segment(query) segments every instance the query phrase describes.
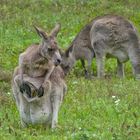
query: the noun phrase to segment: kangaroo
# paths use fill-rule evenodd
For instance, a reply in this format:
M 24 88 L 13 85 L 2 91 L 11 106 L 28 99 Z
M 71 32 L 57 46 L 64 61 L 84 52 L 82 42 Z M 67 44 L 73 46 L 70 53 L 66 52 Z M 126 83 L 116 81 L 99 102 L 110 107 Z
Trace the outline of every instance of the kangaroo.
M 13 75 L 12 84 L 13 94 L 15 98 L 16 104 L 20 114 L 21 122 L 22 126 L 24 127 L 28 127 L 29 124 L 35 125 L 37 124 L 41 124 L 45 126 L 50 126 L 50 124 L 52 129 L 53 129 L 57 127 L 58 119 L 58 115 L 59 109 L 67 90 L 67 87 L 64 80 L 64 73 L 61 67 L 59 66 L 54 67 L 54 69 L 50 75 L 47 81 L 45 81 L 45 83 L 44 94 L 40 97 L 38 97 L 36 93 L 32 98 L 29 97 L 27 92 L 25 90 L 23 94 L 22 94 L 20 90 L 21 80 L 20 69 L 21 67 L 17 66 L 19 67 L 16 67 Z M 38 89 L 44 82 L 44 77 L 30 77 L 26 74 L 23 74 L 23 80 L 26 82 L 28 82 L 28 85 L 31 89 L 31 93 L 32 93 L 36 92 L 36 88 Z
M 43 90 L 45 85 L 45 81 L 48 80 L 49 77 L 53 70 L 56 64 L 56 67 L 61 61 L 61 56 L 59 52 L 58 46 L 56 41 L 56 37 L 60 29 L 60 24 L 56 24 L 56 25 L 49 35 L 44 31 L 42 29 L 35 26 L 34 26 L 38 34 L 42 39 L 42 42 L 38 45 L 35 44 L 28 47 L 24 52 L 20 54 L 19 58 L 19 62 L 21 79 L 21 86 L 20 88 L 22 93 L 24 91 L 22 90 L 28 87 L 28 84 L 23 81 L 23 75 L 26 74 L 30 77 L 34 78 L 37 77 L 45 76 L 44 82 L 42 83 L 41 87 L 39 87 L 38 93 L 40 93 L 39 97 L 40 96 L 43 94 Z M 29 96 L 32 96 L 29 91 L 28 90 Z
M 117 72 L 119 77 L 124 77 L 124 74 L 123 63 L 125 63 L 129 58 L 132 64 L 133 70 L 136 79 L 140 79 L 140 53 L 139 40 L 136 29 L 134 27 L 129 21 L 120 16 L 112 15 L 107 15 L 105 16 L 99 17 L 93 21 L 92 27 L 90 31 L 90 38 L 91 44 L 94 50 L 96 58 L 97 68 L 97 76 L 100 78 L 104 76 L 104 61 L 106 56 L 109 57 L 113 57 L 117 59 L 117 66 L 118 64 Z
M 50 35 L 48 35 L 41 29 L 37 27 L 35 27 L 36 30 L 39 35 L 42 39 L 42 42 L 38 45 L 33 45 L 27 48 L 19 57 L 19 65 L 15 70 L 13 75 L 12 84 L 13 94 L 15 98 L 17 106 L 18 109 L 20 113 L 22 126 L 28 126 L 28 124 L 36 124 L 40 123 L 42 124 L 46 124 L 50 123 L 52 128 L 55 128 L 57 124 L 58 120 L 58 113 L 60 105 L 66 92 L 66 84 L 65 84 L 63 71 L 59 65 L 61 61 L 61 57 L 59 51 L 56 41 L 56 37 L 58 32 L 61 26 L 57 24 L 53 30 L 51 31 Z
M 91 71 L 91 66 L 92 60 L 94 57 L 94 51 L 91 45 L 90 38 L 90 30 L 92 26 L 92 22 L 91 22 L 85 26 L 78 34 L 72 42 L 70 46 L 68 48 L 64 53 L 62 52 L 61 51 L 62 55 L 62 61 L 61 65 L 64 70 L 65 74 L 67 74 L 74 65 L 77 60 L 81 60 L 82 65 L 84 69 L 85 75 L 86 78 L 90 78 L 91 74 L 92 74 Z M 87 61 L 87 66 L 85 66 L 85 61 Z
M 66 53 L 62 53 L 62 61 L 61 65 L 65 72 L 67 74 L 73 66 L 76 61 L 76 60 L 80 59 L 85 72 L 85 75 L 87 78 L 91 76 L 91 63 L 94 57 L 96 57 L 98 77 L 102 77 L 104 72 L 103 58 L 107 57 L 108 58 L 114 57 L 117 58 L 117 75 L 121 78 L 125 77 L 124 76 L 124 68 L 123 63 L 130 59 L 135 74 L 138 78 L 139 70 L 140 72 L 139 63 L 140 59 L 139 58 L 139 51 L 140 53 L 139 46 L 139 41 L 136 29 L 135 28 L 131 23 L 122 17 L 113 15 L 106 15 L 101 17 L 97 17 L 94 19 L 82 29 L 65 52 Z M 88 61 L 88 65 L 86 68 L 84 60 Z

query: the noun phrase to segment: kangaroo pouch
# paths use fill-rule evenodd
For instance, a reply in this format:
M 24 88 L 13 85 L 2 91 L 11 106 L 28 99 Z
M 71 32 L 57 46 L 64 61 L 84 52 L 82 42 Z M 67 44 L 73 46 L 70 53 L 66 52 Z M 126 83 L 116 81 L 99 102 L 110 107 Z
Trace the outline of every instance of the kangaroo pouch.
M 49 121 L 50 121 L 51 116 L 52 112 L 52 109 L 50 99 L 50 95 L 49 90 L 50 92 L 50 86 L 48 86 L 48 90 L 45 90 L 45 92 L 43 96 L 42 97 L 38 97 L 37 95 L 32 96 L 34 97 L 29 97 L 26 92 L 22 93 L 21 93 L 19 89 L 20 85 L 20 75 L 17 75 L 14 79 L 14 81 L 16 85 L 17 93 L 19 94 L 15 95 L 15 96 L 18 107 L 22 121 L 26 124 L 43 124 Z M 37 94 L 32 92 L 36 92 L 36 89 L 39 89 L 44 80 L 44 78 L 31 78 L 24 75 L 24 81 L 27 83 L 31 90 L 31 94 Z

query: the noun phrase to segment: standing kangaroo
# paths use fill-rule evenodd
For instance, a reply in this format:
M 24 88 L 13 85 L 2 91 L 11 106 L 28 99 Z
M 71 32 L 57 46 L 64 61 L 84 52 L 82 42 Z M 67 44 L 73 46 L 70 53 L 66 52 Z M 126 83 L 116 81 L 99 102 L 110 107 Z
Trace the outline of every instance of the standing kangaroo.
M 48 36 L 42 29 L 35 27 L 35 28 L 40 36 L 42 37 L 42 41 L 40 45 L 33 45 L 26 49 L 26 51 L 22 53 L 19 57 L 19 66 L 15 68 L 14 74 L 13 75 L 12 84 L 13 94 L 15 98 L 18 110 L 19 110 L 21 119 L 21 122 L 23 126 L 27 126 L 29 124 L 39 124 L 37 123 L 46 124 L 51 123 L 51 127 L 54 128 L 56 127 L 58 120 L 58 113 L 60 105 L 61 104 L 67 88 L 64 80 L 64 76 L 63 71 L 60 66 L 57 65 L 61 63 L 61 58 L 55 38 L 61 26 L 57 24 L 56 26 Z
M 86 79 L 87 77 L 88 79 L 91 75 L 91 66 L 92 60 L 94 57 L 94 51 L 91 45 L 90 38 L 90 30 L 92 26 L 92 22 L 88 24 L 78 33 L 78 34 L 72 42 L 71 44 L 65 52 L 66 53 L 62 53 L 62 61 L 61 65 L 65 72 L 65 74 L 67 74 L 73 66 L 76 61 L 77 60 L 81 60 L 82 65 L 84 69 Z M 87 62 L 87 66 L 85 66 L 85 59 Z
M 34 124 L 32 125 L 38 124 L 42 124 L 45 126 L 49 126 L 50 124 L 52 129 L 57 127 L 58 119 L 58 114 L 60 106 L 61 105 L 67 90 L 67 87 L 64 80 L 64 73 L 61 67 L 60 66 L 56 66 L 50 75 L 50 76 L 46 82 L 45 80 L 44 94 L 40 97 L 37 96 L 38 92 L 37 94 L 36 88 L 38 89 L 44 82 L 44 77 L 40 77 L 32 78 L 25 74 L 23 76 L 24 81 L 28 83 L 28 86 L 30 89 L 31 94 L 35 94 L 33 95 L 35 96 L 29 97 L 26 89 L 23 93 L 21 93 L 20 88 L 21 83 L 20 74 L 20 67 L 17 67 L 14 72 L 13 76 L 12 85 L 13 93 L 16 103 L 18 109 L 20 114 L 21 122 L 21 123 L 23 127 L 27 127 L 30 124 Z
M 117 66 L 118 64 L 117 72 L 119 77 L 124 77 L 123 63 L 127 61 L 130 59 L 133 68 L 134 74 L 137 79 L 140 79 L 140 54 L 139 39 L 136 30 L 132 24 L 127 20 L 120 16 L 110 15 L 105 15 L 107 16 L 100 17 L 94 20 L 90 32 L 90 36 L 91 44 L 94 50 L 96 56 L 97 70 L 97 76 L 100 78 L 104 76 L 104 60 L 106 56 L 113 57 L 115 57 L 117 60 Z
M 23 88 L 24 89 L 25 85 L 27 88 L 27 82 L 26 84 L 23 80 L 23 74 L 27 74 L 28 76 L 33 78 L 38 77 L 45 76 L 44 82 L 42 84 L 38 91 L 39 91 L 40 95 L 39 95 L 40 97 L 43 93 L 43 89 L 45 85 L 45 81 L 48 80 L 49 77 L 53 70 L 55 66 L 56 65 L 60 64 L 61 60 L 61 58 L 56 40 L 56 37 L 60 29 L 60 24 L 56 24 L 56 25 L 49 35 L 40 28 L 36 27 L 35 28 L 38 34 L 42 39 L 42 42 L 38 45 L 32 45 L 26 49 L 23 53 L 21 53 L 19 57 L 19 61 L 21 80 L 21 92 Z M 31 96 L 30 93 L 29 95 Z

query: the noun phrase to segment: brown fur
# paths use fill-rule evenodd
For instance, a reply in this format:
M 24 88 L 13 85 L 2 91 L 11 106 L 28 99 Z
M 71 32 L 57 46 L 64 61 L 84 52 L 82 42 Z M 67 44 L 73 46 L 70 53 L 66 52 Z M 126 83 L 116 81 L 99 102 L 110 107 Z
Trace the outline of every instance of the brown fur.
M 14 74 L 13 75 L 12 84 L 13 94 L 15 98 L 18 110 L 19 110 L 21 118 L 21 122 L 23 126 L 26 126 L 31 123 L 32 124 L 36 124 L 40 123 L 45 125 L 49 123 L 50 123 L 52 128 L 55 128 L 57 124 L 58 120 L 58 112 L 64 96 L 66 92 L 67 88 L 67 87 L 64 80 L 64 73 L 60 66 L 56 66 L 61 62 L 61 57 L 59 53 L 59 50 L 56 43 L 55 38 L 58 32 L 60 27 L 57 25 L 51 32 L 50 36 L 49 36 L 42 30 L 38 28 L 36 29 L 38 33 L 43 39 L 42 43 L 39 45 L 33 45 L 27 48 L 26 51 L 21 54 L 19 58 L 19 66 L 15 68 Z M 43 90 L 39 87 L 43 87 L 44 93 L 41 97 L 37 95 Z M 27 84 L 25 89 L 21 91 L 21 84 L 23 88 L 24 86 L 25 87 L 25 83 L 28 83 L 28 87 Z M 29 96 L 28 91 L 30 91 L 31 96 Z
M 42 42 L 38 45 L 32 45 L 25 50 L 22 54 L 20 54 L 19 58 L 19 62 L 21 79 L 21 83 L 23 83 L 23 74 L 27 74 L 29 76 L 34 78 L 37 77 L 45 76 L 45 78 L 44 83 L 46 79 L 47 81 L 54 68 L 54 64 L 57 65 L 61 62 L 61 57 L 59 53 L 59 51 L 56 40 L 56 36 L 60 28 L 60 25 L 56 25 L 56 27 L 52 30 L 50 35 L 48 37 L 48 34 L 46 33 L 41 29 L 37 27 L 34 28 L 38 31 L 37 32 L 42 39 Z

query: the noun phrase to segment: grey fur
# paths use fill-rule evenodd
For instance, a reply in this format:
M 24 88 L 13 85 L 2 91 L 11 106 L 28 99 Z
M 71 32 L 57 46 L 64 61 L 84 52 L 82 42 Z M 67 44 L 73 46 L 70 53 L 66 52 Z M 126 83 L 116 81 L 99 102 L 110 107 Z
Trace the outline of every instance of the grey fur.
M 92 25 L 92 21 L 91 23 L 87 24 L 79 33 L 75 38 L 71 44 L 65 52 L 65 53 L 62 54 L 62 63 L 61 65 L 65 72 L 67 74 L 74 65 L 76 61 L 77 60 L 81 60 L 82 64 L 83 68 L 84 66 L 85 76 L 88 77 L 91 75 L 91 66 L 92 60 L 94 56 L 94 52 L 92 47 L 91 46 L 90 39 L 90 35 L 89 33 Z M 87 62 L 87 66 L 85 66 L 85 59 Z
M 100 78 L 104 76 L 104 62 L 106 57 L 108 58 L 112 57 L 117 58 L 117 75 L 120 77 L 124 77 L 124 68 L 123 63 L 127 61 L 130 59 L 133 68 L 134 74 L 137 78 L 139 78 L 140 70 L 140 55 L 139 40 L 136 29 L 135 28 L 131 22 L 129 21 L 120 16 L 112 15 L 107 15 L 99 17 L 98 17 L 94 19 L 82 29 L 79 33 L 75 38 L 70 46 L 65 52 L 62 56 L 62 66 L 65 72 L 66 73 L 70 72 L 69 71 L 73 66 L 76 60 L 80 59 L 85 70 L 85 76 L 90 78 L 91 74 L 91 63 L 94 57 L 96 56 L 97 69 L 97 76 Z M 84 60 L 88 61 L 88 65 L 86 68 Z
M 97 68 L 97 76 L 100 78 L 104 76 L 104 62 L 106 57 L 113 57 L 117 59 L 118 69 L 117 67 L 117 72 L 119 77 L 124 77 L 123 63 L 124 63 L 130 59 L 134 72 L 135 77 L 139 79 L 140 77 L 140 55 L 139 40 L 136 29 L 134 27 L 129 21 L 120 16 L 110 15 L 105 15 L 107 16 L 100 17 L 94 20 L 93 23 L 92 27 L 90 31 L 90 36 L 91 44 L 94 50 L 96 56 Z
M 38 34 L 41 38 L 42 40 L 40 44 L 38 45 L 35 44 L 28 47 L 24 52 L 20 54 L 19 58 L 19 62 L 21 79 L 21 83 L 23 83 L 23 74 L 27 74 L 29 76 L 34 78 L 37 77 L 44 76 L 45 74 L 44 84 L 46 80 L 47 81 L 54 68 L 54 65 L 56 65 L 60 64 L 61 60 L 62 59 L 60 54 L 59 51 L 56 39 L 57 33 L 59 32 L 60 28 L 60 24 L 56 24 L 56 25 L 52 30 L 49 36 L 44 30 L 35 26 L 35 28 Z M 41 86 L 43 87 L 43 82 Z

